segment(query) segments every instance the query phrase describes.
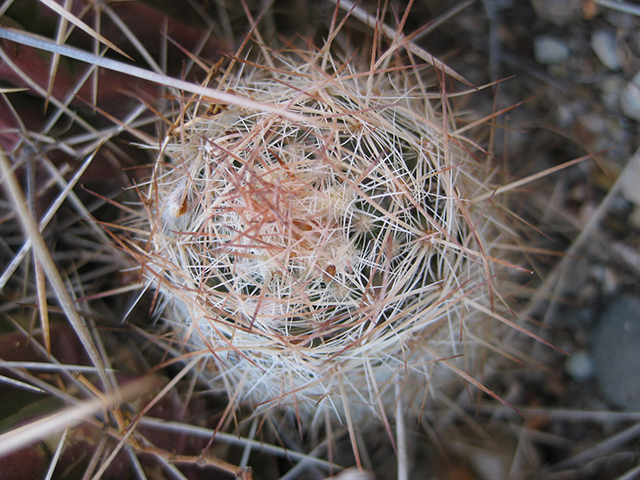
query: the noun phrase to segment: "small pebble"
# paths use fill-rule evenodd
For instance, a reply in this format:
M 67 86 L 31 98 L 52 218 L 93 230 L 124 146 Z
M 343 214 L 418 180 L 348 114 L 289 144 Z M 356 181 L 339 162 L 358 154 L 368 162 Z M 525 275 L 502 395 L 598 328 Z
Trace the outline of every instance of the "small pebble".
M 593 373 L 593 368 L 590 356 L 584 351 L 577 351 L 568 358 L 565 363 L 565 370 L 568 375 L 578 382 L 582 382 L 591 378 Z
M 628 117 L 635 120 L 640 121 L 640 72 L 634 76 L 631 82 L 628 82 L 622 91 L 620 98 L 620 105 L 623 113 Z
M 615 34 L 610 30 L 601 29 L 594 32 L 591 37 L 591 46 L 594 51 L 602 63 L 609 69 L 613 71 L 621 70 L 621 63 L 617 51 Z
M 640 190 L 637 185 L 640 185 L 640 156 L 635 155 L 630 159 L 625 171 L 625 175 L 621 181 L 621 190 L 622 196 L 628 201 L 640 207 Z
M 555 37 L 544 35 L 540 35 L 534 39 L 534 55 L 537 61 L 542 64 L 559 64 L 564 62 L 570 57 L 570 51 L 568 45 L 562 40 Z
M 611 110 L 613 109 L 617 109 L 619 104 L 621 93 L 625 85 L 625 81 L 618 75 L 616 75 L 605 79 L 600 84 L 600 88 L 602 93 L 601 96 L 602 101 L 607 108 Z
M 507 477 L 508 468 L 503 455 L 485 450 L 478 449 L 470 455 L 471 462 L 482 479 L 506 479 Z
M 582 0 L 531 0 L 532 5 L 538 16 L 542 19 L 547 20 L 560 27 L 562 27 L 580 17 L 583 11 Z
M 592 112 L 588 112 L 579 116 L 578 120 L 581 126 L 587 131 L 594 134 L 598 134 L 603 135 L 606 131 L 606 126 L 605 119 L 599 112 L 593 111 Z
M 598 326 L 592 333 L 592 354 L 594 373 L 602 393 L 611 403 L 621 408 L 639 410 L 640 406 L 640 342 L 640 299 L 630 295 L 626 295 L 611 302 L 601 318 Z

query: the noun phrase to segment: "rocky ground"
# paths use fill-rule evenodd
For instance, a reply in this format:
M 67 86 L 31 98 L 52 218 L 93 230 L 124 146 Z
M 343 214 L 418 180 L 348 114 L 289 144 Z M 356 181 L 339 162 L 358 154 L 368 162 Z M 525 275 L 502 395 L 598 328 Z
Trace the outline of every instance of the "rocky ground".
M 545 338 L 570 355 L 535 346 L 535 355 L 548 369 L 530 370 L 514 373 L 513 404 L 529 407 L 526 419 L 512 420 L 508 434 L 515 452 L 503 465 L 511 478 L 634 478 L 639 475 L 637 415 L 640 387 L 637 325 L 640 313 L 638 297 L 638 193 L 640 157 L 635 154 L 638 146 L 638 91 L 636 74 L 640 68 L 638 7 L 621 2 L 556 2 L 539 0 L 535 1 L 486 1 L 460 13 L 451 23 L 460 29 L 453 44 L 461 49 L 452 64 L 478 65 L 470 74 L 475 82 L 487 82 L 487 72 L 505 80 L 497 89 L 496 103 L 501 106 L 528 99 L 527 103 L 505 115 L 502 121 L 510 130 L 504 134 L 507 160 L 532 172 L 589 154 L 591 159 L 542 181 L 540 188 L 547 193 L 531 201 L 543 211 L 543 232 L 549 235 L 547 248 L 566 252 L 561 261 L 545 274 L 543 291 L 550 294 L 540 315 Z M 483 411 L 497 419 L 500 408 Z M 488 469 L 495 458 L 484 458 Z M 497 444 L 510 444 L 504 437 Z M 489 70 L 479 66 L 488 61 Z

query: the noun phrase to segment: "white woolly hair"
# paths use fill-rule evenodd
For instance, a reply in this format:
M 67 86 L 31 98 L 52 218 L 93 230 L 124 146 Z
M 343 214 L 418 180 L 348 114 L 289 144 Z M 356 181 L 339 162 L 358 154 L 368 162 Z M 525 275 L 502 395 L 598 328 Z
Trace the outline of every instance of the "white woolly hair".
M 208 380 L 213 388 L 226 392 L 235 404 L 246 403 L 261 410 L 290 407 L 299 419 L 324 418 L 325 412 L 340 420 L 373 415 L 385 419 L 403 391 L 406 409 L 420 410 L 428 397 L 449 386 L 455 373 L 469 379 L 465 365 L 475 365 L 476 346 L 486 344 L 486 328 L 477 328 L 495 313 L 493 286 L 496 267 L 493 245 L 510 232 L 497 224 L 494 201 L 473 202 L 474 198 L 492 193 L 485 168 L 463 148 L 463 140 L 448 133 L 453 126 L 445 115 L 435 115 L 432 104 L 440 99 L 435 89 L 425 87 L 420 68 L 376 65 L 372 71 L 358 72 L 347 62 L 339 63 L 327 50 L 318 52 L 269 53 L 269 68 L 248 62 L 232 65 L 220 79 L 218 88 L 293 113 L 300 121 L 273 113 L 199 99 L 185 106 L 180 118 L 164 142 L 145 200 L 151 233 L 144 259 L 144 272 L 158 286 L 169 308 L 163 314 L 176 330 L 183 331 L 191 348 L 211 357 Z

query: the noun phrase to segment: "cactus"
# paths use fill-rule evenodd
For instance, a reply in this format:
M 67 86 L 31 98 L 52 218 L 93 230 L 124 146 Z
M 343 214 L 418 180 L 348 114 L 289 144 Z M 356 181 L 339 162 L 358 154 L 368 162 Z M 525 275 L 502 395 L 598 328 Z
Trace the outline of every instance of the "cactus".
M 375 22 L 373 45 L 389 42 L 388 49 L 363 56 L 340 47 L 343 23 L 333 22 L 326 44 L 271 49 L 256 40 L 257 57 L 244 45 L 224 70 L 208 69 L 205 86 L 194 85 L 174 103 L 180 113 L 171 117 L 171 106 L 161 111 L 170 126 L 159 147 L 151 140 L 144 147 L 158 151 L 150 178 L 135 183 L 142 202 L 123 229 L 133 235 L 116 239 L 135 258 L 146 282 L 157 290 L 156 312 L 171 326 L 188 357 L 196 357 L 199 376 L 212 391 L 227 395 L 230 403 L 218 425 L 223 425 L 239 407 L 247 405 L 257 414 L 298 422 L 304 434 L 346 424 L 356 462 L 360 468 L 356 430 L 374 417 L 397 445 L 400 471 L 405 467 L 404 418 L 419 418 L 433 402 L 455 394 L 464 380 L 498 399 L 480 380 L 488 352 L 501 352 L 508 309 L 501 280 L 508 272 L 524 270 L 509 262 L 516 232 L 500 194 L 506 191 L 488 154 L 465 137 L 453 114 L 442 73 L 460 77 L 403 38 L 402 33 Z M 96 365 L 104 390 L 118 389 L 98 360 L 100 355 L 86 335 L 82 340 Z M 142 442 L 129 444 L 143 452 L 159 454 Z M 65 55 L 74 53 L 57 44 L 51 51 Z M 362 8 L 353 7 L 348 14 L 362 17 Z M 166 79 L 167 88 L 186 85 Z M 149 141 L 148 134 L 132 129 L 140 138 Z M 123 64 L 122 73 L 134 71 Z
M 216 88 L 294 114 L 297 118 L 196 97 L 187 100 L 161 146 L 151 180 L 140 185 L 147 221 L 136 227 L 139 243 L 129 245 L 145 276 L 161 291 L 163 316 L 180 334 L 181 341 L 210 361 L 205 377 L 213 390 L 223 392 L 237 405 L 246 404 L 262 412 L 274 409 L 291 413 L 304 426 L 329 418 L 350 426 L 359 419 L 377 418 L 386 424 L 402 395 L 405 411 L 418 416 L 429 398 L 450 391 L 456 372 L 468 379 L 464 366 L 477 366 L 476 355 L 499 336 L 500 325 L 488 326 L 487 319 L 505 309 L 495 288 L 497 273 L 508 266 L 498 244 L 509 244 L 514 234 L 504 223 L 500 204 L 493 197 L 492 169 L 472 155 L 442 103 L 437 84 L 426 84 L 424 67 L 402 64 L 399 55 L 372 56 L 370 70 L 360 71 L 327 44 L 320 50 L 265 51 L 258 61 L 237 61 L 213 79 Z

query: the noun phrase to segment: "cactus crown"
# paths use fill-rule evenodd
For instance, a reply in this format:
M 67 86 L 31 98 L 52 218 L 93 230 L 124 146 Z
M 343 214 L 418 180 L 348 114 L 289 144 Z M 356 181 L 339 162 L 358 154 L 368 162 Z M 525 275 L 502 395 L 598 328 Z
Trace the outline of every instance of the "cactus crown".
M 304 116 L 302 122 L 236 105 L 209 104 L 202 98 L 188 104 L 163 146 L 145 200 L 151 234 L 144 261 L 146 274 L 157 284 L 173 311 L 165 316 L 181 331 L 186 331 L 193 348 L 210 353 L 213 366 L 210 382 L 236 401 L 262 407 L 293 406 L 298 416 L 313 416 L 327 408 L 339 416 L 354 411 L 382 413 L 395 402 L 397 385 L 410 386 L 411 396 L 418 403 L 441 382 L 431 376 L 439 360 L 473 352 L 475 326 L 487 315 L 474 313 L 471 304 L 486 304 L 493 273 L 483 235 L 493 226 L 489 215 L 469 199 L 491 190 L 478 175 L 479 164 L 447 135 L 447 120 L 435 114 L 418 67 L 378 67 L 362 74 L 323 51 L 309 54 L 270 52 L 270 68 L 247 62 L 230 67 L 220 80 L 219 88 Z

